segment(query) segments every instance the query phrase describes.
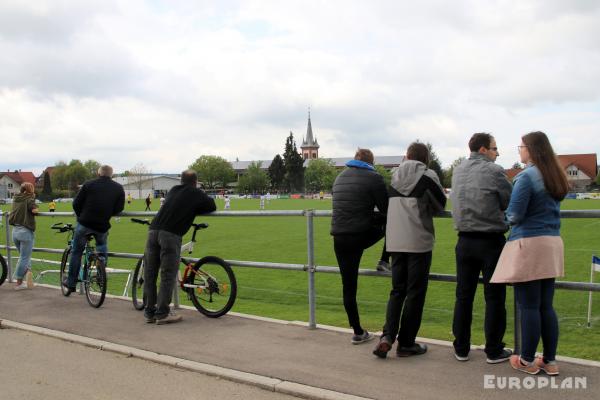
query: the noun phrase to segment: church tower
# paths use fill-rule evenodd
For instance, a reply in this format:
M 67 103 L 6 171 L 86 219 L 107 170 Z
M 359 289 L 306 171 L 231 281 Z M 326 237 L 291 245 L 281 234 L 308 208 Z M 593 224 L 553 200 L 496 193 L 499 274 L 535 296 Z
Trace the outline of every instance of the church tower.
M 310 114 L 310 110 L 309 108 L 308 117 L 308 122 L 307 133 L 306 137 L 303 141 L 301 146 L 302 154 L 304 160 L 309 159 L 318 159 L 318 149 L 320 147 L 315 137 L 314 139 L 312 130 Z

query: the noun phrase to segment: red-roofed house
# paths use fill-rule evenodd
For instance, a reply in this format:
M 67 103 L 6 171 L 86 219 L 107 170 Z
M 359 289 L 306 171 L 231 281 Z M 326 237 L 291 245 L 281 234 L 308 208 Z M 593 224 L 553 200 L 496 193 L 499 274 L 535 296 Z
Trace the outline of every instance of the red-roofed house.
M 576 154 L 558 155 L 559 161 L 565 170 L 570 184 L 573 190 L 585 190 L 585 188 L 595 181 L 598 172 L 597 169 L 597 155 L 593 153 L 591 154 Z
M 597 165 L 597 155 L 594 153 L 590 154 L 580 154 L 558 155 L 558 158 L 567 175 L 568 180 L 572 190 L 581 191 L 594 182 L 598 174 Z M 511 181 L 518 173 L 522 171 L 521 169 L 512 168 L 505 170 L 508 177 Z
M 16 194 L 20 192 L 20 185 L 25 182 L 29 182 L 35 185 L 36 179 L 32 172 L 28 172 L 16 171 L 12 172 L 6 171 L 8 172 L 0 172 L 0 193 L 3 193 L 5 197 L 9 197 L 11 198 Z

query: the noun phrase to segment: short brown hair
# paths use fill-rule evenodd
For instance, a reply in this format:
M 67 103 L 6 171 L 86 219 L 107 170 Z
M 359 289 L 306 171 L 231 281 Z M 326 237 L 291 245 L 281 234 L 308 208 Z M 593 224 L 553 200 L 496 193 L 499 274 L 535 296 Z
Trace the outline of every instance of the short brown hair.
M 358 148 L 356 153 L 354 157 L 355 160 L 366 162 L 372 165 L 374 162 L 374 156 L 370 149 L 366 149 Z
M 25 182 L 21 184 L 20 189 L 20 193 L 24 193 L 33 194 L 34 192 L 34 186 L 32 183 L 28 182 Z
M 471 152 L 478 152 L 481 147 L 484 147 L 485 149 L 489 149 L 491 145 L 491 141 L 495 138 L 489 133 L 474 133 L 469 142 L 469 148 Z
M 426 165 L 428 165 L 430 160 L 430 155 L 428 147 L 424 144 L 420 142 L 413 142 L 408 147 L 406 155 L 407 159 L 412 160 L 420 161 Z

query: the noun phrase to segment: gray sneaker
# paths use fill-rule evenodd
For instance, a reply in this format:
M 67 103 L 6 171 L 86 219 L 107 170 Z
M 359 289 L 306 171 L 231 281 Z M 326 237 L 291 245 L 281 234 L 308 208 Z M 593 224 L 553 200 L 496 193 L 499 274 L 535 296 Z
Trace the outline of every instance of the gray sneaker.
M 181 315 L 178 315 L 173 312 L 171 312 L 165 317 L 160 319 L 156 318 L 156 324 L 158 325 L 174 323 L 180 322 L 183 319 Z
M 377 265 L 376 268 L 377 271 L 384 272 L 391 272 L 391 268 L 388 262 L 384 261 L 385 260 L 380 260 Z
M 373 339 L 374 339 L 374 335 L 370 333 L 365 330 L 362 335 L 353 335 L 352 340 L 352 344 L 355 345 L 365 343 Z

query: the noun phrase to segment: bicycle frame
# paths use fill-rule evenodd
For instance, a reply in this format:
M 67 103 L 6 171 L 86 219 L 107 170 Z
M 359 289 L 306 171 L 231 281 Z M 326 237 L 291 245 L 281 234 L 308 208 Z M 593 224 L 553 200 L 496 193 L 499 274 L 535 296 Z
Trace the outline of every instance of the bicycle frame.
M 59 231 L 56 233 L 63 233 L 68 231 L 69 233 L 67 244 L 69 251 L 71 257 L 72 253 L 74 234 L 75 228 L 70 224 L 66 224 L 60 228 L 57 227 L 62 223 L 57 223 L 52 226 L 52 229 L 56 229 Z M 91 260 L 91 255 L 95 253 L 95 246 L 91 245 L 92 237 L 86 239 L 86 244 L 84 248 L 83 255 L 83 264 L 89 264 Z M 84 277 L 84 268 L 80 268 L 79 273 L 79 281 L 84 282 L 87 277 Z

